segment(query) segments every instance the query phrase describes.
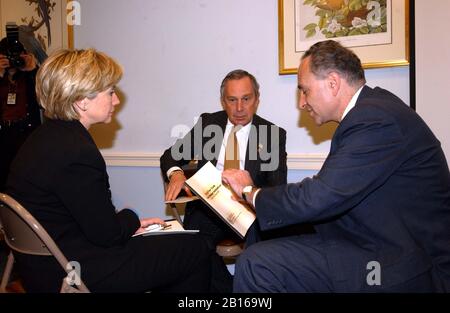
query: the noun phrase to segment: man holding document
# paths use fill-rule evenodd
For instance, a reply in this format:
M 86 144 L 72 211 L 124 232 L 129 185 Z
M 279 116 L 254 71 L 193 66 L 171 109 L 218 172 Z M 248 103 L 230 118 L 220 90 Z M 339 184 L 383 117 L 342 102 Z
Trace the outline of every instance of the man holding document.
M 259 85 L 254 76 L 243 70 L 233 70 L 223 80 L 220 88 L 221 102 L 225 111 L 202 114 L 192 130 L 183 138 L 179 140 L 170 148 L 165 151 L 160 160 L 162 174 L 168 183 L 165 199 L 170 200 L 175 199 L 183 188 L 190 195 L 189 189 L 185 186 L 186 176 L 181 167 L 193 160 L 198 161 L 197 169 L 201 168 L 209 161 L 220 171 L 229 168 L 245 169 L 249 172 L 256 186 L 261 187 L 275 186 L 286 183 L 287 179 L 286 152 L 285 148 L 286 140 L 286 134 L 285 130 L 262 118 L 255 114 L 259 103 Z M 215 250 L 216 244 L 223 239 L 233 236 L 238 237 L 214 212 L 201 201 L 192 201 L 186 205 L 184 224 L 185 229 L 199 229 L 201 234 L 206 240 L 211 250 Z M 232 278 L 227 270 L 223 261 L 219 256 L 215 254 L 216 260 L 213 269 L 213 291 L 231 291 Z M 250 229 L 246 236 L 256 237 L 257 230 Z
M 255 209 L 258 221 L 262 229 L 272 229 L 299 222 L 313 222 L 318 234 L 286 237 L 257 243 L 244 251 L 237 261 L 234 282 L 234 292 L 450 292 L 450 178 L 448 166 L 439 142 L 421 118 L 396 96 L 385 89 L 367 87 L 361 61 L 353 52 L 333 40 L 316 43 L 303 55 L 298 73 L 299 109 L 306 110 L 318 125 L 331 121 L 339 123 L 331 142 L 330 152 L 319 173 L 298 183 L 260 189 L 247 194 L 246 199 Z M 246 186 L 254 184 L 246 171 L 230 170 L 223 172 L 223 179 L 240 195 Z

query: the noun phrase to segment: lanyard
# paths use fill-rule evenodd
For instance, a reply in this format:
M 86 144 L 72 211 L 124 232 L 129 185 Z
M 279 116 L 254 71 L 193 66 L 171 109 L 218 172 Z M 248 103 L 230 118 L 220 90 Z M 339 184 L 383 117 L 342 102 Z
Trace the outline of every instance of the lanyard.
M 7 105 L 10 106 L 15 106 L 17 103 L 17 82 L 12 79 L 13 78 L 9 76 L 8 79 L 8 86 Z

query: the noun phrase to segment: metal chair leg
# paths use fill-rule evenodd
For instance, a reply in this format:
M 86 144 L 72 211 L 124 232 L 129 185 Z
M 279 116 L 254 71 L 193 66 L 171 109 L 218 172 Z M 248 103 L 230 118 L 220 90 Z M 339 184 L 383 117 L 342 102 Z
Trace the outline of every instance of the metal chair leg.
M 0 293 L 6 293 L 6 288 L 9 282 L 10 277 L 13 267 L 14 261 L 14 257 L 12 252 L 10 251 L 9 255 L 8 256 L 7 261 L 4 272 L 2 278 L 0 286 Z

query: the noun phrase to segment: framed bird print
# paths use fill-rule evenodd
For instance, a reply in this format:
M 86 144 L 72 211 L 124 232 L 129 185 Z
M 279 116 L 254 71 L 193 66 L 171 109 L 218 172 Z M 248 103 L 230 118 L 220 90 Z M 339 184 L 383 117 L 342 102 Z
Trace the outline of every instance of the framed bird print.
M 67 23 L 67 11 L 68 3 L 73 1 L 61 0 L 0 0 L 0 32 L 1 38 L 14 35 L 16 31 L 19 40 L 28 52 L 33 53 L 40 62 L 53 51 L 63 48 L 72 48 L 73 38 L 72 26 Z
M 296 73 L 301 56 L 310 46 L 319 41 L 329 39 L 338 41 L 345 46 L 350 48 L 360 57 L 364 68 L 375 68 L 408 65 L 410 60 L 409 49 L 409 0 L 278 0 L 279 26 L 279 74 L 292 74 Z

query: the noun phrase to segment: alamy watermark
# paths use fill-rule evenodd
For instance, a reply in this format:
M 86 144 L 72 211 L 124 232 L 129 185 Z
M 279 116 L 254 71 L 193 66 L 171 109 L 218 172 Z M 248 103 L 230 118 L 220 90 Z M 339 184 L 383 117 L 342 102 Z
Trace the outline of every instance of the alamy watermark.
M 66 7 L 67 13 L 68 11 L 66 18 L 67 24 L 72 26 L 75 25 L 81 25 L 81 4 L 77 1 L 68 1 Z
M 65 277 L 66 283 L 70 286 L 80 286 L 81 284 L 81 266 L 79 262 L 73 261 L 69 261 L 71 262 L 67 263 L 66 268 L 68 272 L 66 278 Z
M 198 160 L 206 159 L 207 160 L 212 160 L 217 157 L 220 150 L 225 145 L 224 140 L 224 131 L 219 125 L 213 124 L 203 127 L 202 119 L 200 116 L 192 129 L 189 133 L 189 127 L 185 125 L 177 125 L 171 128 L 171 136 L 178 139 L 171 149 L 171 155 L 173 159 L 177 161 L 184 160 L 188 161 L 193 159 Z M 260 125 L 257 127 L 251 124 L 248 140 L 247 151 L 249 160 L 262 160 L 260 171 L 274 171 L 278 169 L 280 158 L 279 154 L 280 148 L 280 131 L 278 127 L 274 125 Z
M 366 269 L 371 271 L 366 275 L 366 281 L 367 285 L 372 286 L 380 286 L 381 284 L 381 266 L 379 262 L 375 261 L 371 261 L 367 263 Z

